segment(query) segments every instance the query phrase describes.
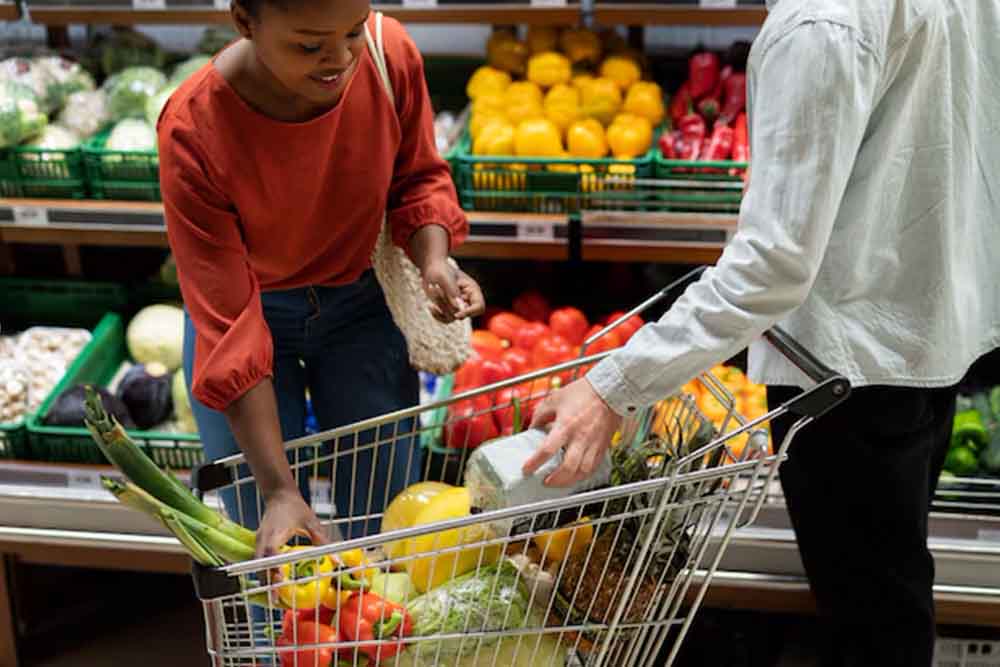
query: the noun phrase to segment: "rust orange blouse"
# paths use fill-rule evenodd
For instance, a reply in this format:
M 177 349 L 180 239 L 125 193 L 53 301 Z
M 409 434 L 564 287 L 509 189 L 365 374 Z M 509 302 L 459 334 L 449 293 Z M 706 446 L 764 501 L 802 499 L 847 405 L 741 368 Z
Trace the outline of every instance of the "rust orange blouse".
M 385 210 L 395 244 L 405 248 L 412 233 L 423 225 L 438 224 L 450 231 L 452 247 L 464 240 L 468 227 L 445 162 L 436 151 L 432 111 L 419 52 L 398 21 L 384 19 L 385 52 L 397 102 L 393 109 L 367 48 L 338 106 L 308 123 L 286 123 L 267 118 L 247 105 L 211 64 L 202 69 L 173 94 L 159 121 L 160 178 L 169 240 L 176 261 L 183 298 L 197 331 L 193 394 L 206 405 L 220 411 L 272 372 L 272 339 L 262 311 L 260 292 L 316 285 L 331 286 L 352 283 L 367 269 Z

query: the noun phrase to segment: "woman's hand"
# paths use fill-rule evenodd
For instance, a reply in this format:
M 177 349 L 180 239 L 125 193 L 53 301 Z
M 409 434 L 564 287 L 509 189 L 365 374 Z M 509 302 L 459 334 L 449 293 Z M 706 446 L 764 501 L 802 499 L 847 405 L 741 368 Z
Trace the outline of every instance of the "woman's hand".
M 329 540 L 327 532 L 314 512 L 301 496 L 298 487 L 279 491 L 266 498 L 265 512 L 257 533 L 256 557 L 260 558 L 278 554 L 291 538 L 295 536 L 307 537 L 313 545 L 326 544 Z
M 485 301 L 481 288 L 470 276 L 450 264 L 446 259 L 430 262 L 422 271 L 424 288 L 432 305 L 432 314 L 437 320 L 446 323 L 482 314 L 485 309 Z

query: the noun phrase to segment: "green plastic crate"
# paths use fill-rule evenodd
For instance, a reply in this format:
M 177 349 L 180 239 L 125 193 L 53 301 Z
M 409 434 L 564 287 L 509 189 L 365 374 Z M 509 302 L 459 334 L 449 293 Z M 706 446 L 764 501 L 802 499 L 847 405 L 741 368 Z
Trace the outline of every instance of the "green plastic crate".
M 72 150 L 58 151 L 25 146 L 20 146 L 10 151 L 19 181 L 21 196 L 32 198 L 82 199 L 87 197 L 86 177 L 83 152 L 80 148 Z
M 6 329 L 18 329 L 36 325 L 54 325 L 58 326 L 92 328 L 98 324 L 106 312 L 121 311 L 128 303 L 128 294 L 123 286 L 113 283 L 91 282 L 64 280 L 39 280 L 15 278 L 0 278 L 0 301 L 3 305 L 2 326 Z
M 633 180 L 652 177 L 656 139 L 647 155 L 636 159 L 613 159 L 499 157 L 472 155 L 471 138 L 467 130 L 459 144 L 454 173 L 461 203 L 465 210 L 552 213 L 576 212 L 582 210 L 639 210 L 647 207 L 650 199 L 649 191 L 636 185 Z M 614 182 L 606 180 L 610 175 Z
M 17 423 L 0 424 L 0 459 L 10 459 L 27 460 L 31 458 L 31 453 L 29 445 L 29 439 L 25 420 Z
M 86 169 L 86 175 L 91 195 L 96 199 L 156 201 L 161 200 L 159 181 L 159 166 L 157 151 L 112 151 L 105 148 L 110 131 L 105 130 L 84 143 L 83 152 Z
M 80 383 L 92 383 L 104 386 L 111 381 L 128 356 L 122 319 L 117 314 L 108 314 L 101 321 L 88 344 L 35 414 L 28 419 L 29 442 L 33 459 L 54 462 L 103 464 L 107 463 L 87 430 L 82 427 L 57 427 L 44 425 L 43 419 L 59 395 L 68 388 Z M 188 469 L 205 461 L 198 435 L 147 431 L 128 431 L 130 435 L 144 452 L 160 465 L 176 469 Z
M 747 163 L 731 161 L 689 161 L 664 158 L 659 150 L 655 150 L 654 160 L 654 175 L 658 181 L 667 181 L 656 186 L 654 197 L 660 210 L 695 212 L 738 212 L 742 199 L 743 180 L 740 173 L 747 168 Z
M 0 196 L 10 198 L 23 196 L 21 188 L 20 180 L 18 176 L 16 163 L 12 151 L 8 149 L 0 151 Z

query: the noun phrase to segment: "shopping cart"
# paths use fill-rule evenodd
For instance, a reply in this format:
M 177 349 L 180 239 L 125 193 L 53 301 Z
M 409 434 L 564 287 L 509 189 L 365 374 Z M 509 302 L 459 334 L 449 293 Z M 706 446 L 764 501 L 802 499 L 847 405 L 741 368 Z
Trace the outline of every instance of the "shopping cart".
M 742 417 L 728 388 L 712 374 L 701 375 L 700 382 L 727 410 L 725 422 L 716 429 L 683 392 L 627 419 L 611 445 L 611 475 L 606 485 L 576 495 L 484 512 L 464 506 L 439 521 L 377 533 L 384 506 L 393 498 L 392 482 L 376 488 L 359 476 L 359 457 L 395 456 L 394 444 L 422 437 L 439 440 L 462 420 L 529 408 L 555 385 L 553 377 L 566 381 L 605 356 L 592 355 L 510 380 L 286 443 L 293 471 L 367 493 L 365 512 L 346 511 L 314 498 L 314 510 L 342 535 L 361 535 L 338 543 L 212 569 L 195 566 L 195 587 L 204 607 L 208 650 L 215 666 L 228 667 L 259 665 L 313 667 L 329 660 L 329 648 L 346 664 L 430 665 L 577 665 L 672 665 L 735 529 L 753 521 L 793 437 L 805 425 L 846 398 L 851 390 L 847 380 L 822 364 L 777 327 L 764 336 L 816 384 L 793 400 L 752 421 Z M 416 625 L 378 636 L 362 632 L 362 621 L 344 629 L 345 613 L 330 621 L 345 631 L 342 637 L 300 637 L 287 619 L 321 612 L 318 601 L 304 610 L 292 595 L 291 612 L 278 604 L 282 587 L 326 581 L 339 598 L 350 596 L 349 583 L 373 569 L 408 571 L 416 588 L 402 601 Z M 194 477 L 199 492 L 229 493 L 236 518 L 262 509 L 240 506 L 241 488 L 255 484 L 240 455 L 199 468 Z M 772 449 L 762 425 L 787 413 L 798 417 L 784 441 Z M 273 573 L 298 563 L 321 563 L 326 556 L 335 560 L 336 576 L 320 567 L 291 570 L 284 580 Z M 698 273 L 691 273 L 628 313 L 644 312 Z M 421 467 L 423 481 L 436 478 L 431 463 L 411 454 L 405 468 Z M 504 388 L 534 388 L 526 399 L 502 401 Z M 337 556 L 360 548 L 369 561 L 351 563 Z M 454 455 L 463 466 L 469 451 L 459 448 Z M 453 410 L 457 406 L 484 405 L 475 412 Z M 732 446 L 740 437 L 748 440 L 740 449 Z

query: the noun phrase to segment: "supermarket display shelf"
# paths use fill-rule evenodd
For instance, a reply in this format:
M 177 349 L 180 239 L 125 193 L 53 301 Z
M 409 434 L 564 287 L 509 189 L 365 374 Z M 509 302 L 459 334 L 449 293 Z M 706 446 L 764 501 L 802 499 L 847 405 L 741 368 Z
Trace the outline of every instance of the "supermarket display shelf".
M 767 12 L 764 4 L 721 8 L 716 8 L 688 5 L 657 3 L 644 4 L 640 3 L 624 4 L 597 2 L 594 9 L 594 17 L 597 24 L 606 26 L 625 25 L 677 25 L 700 26 L 760 26 L 766 18 Z
M 584 212 L 581 217 L 581 252 L 583 261 L 637 261 L 671 263 L 714 264 L 722 250 L 735 231 L 737 217 L 733 214 L 706 213 L 620 212 L 594 212 Z
M 104 23 L 121 25 L 134 24 L 188 24 L 229 23 L 230 17 L 224 3 L 206 4 L 202 6 L 195 4 L 170 7 L 168 2 L 141 2 L 137 0 L 131 5 L 122 3 L 82 5 L 37 4 L 29 7 L 33 22 L 51 26 L 62 26 L 76 24 Z M 542 3 L 496 4 L 444 4 L 415 2 L 413 6 L 397 4 L 375 5 L 376 9 L 405 23 L 448 24 L 453 23 L 484 24 L 572 25 L 579 20 L 579 8 L 574 6 L 546 6 Z M 137 5 L 156 8 L 136 9 Z
M 18 19 L 20 15 L 20 12 L 17 4 L 8 2 L 0 2 L 0 21 L 14 21 Z

